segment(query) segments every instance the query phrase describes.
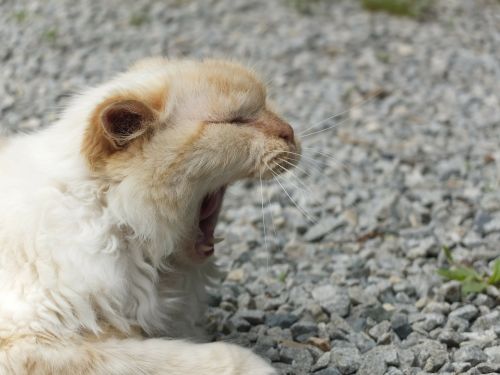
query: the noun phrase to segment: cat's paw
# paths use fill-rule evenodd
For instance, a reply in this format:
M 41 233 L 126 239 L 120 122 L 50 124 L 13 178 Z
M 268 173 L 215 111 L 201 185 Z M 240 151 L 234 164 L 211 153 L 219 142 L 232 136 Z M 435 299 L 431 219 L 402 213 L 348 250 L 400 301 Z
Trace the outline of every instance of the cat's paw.
M 224 343 L 212 343 L 212 349 L 225 356 L 229 360 L 230 364 L 227 368 L 231 368 L 231 374 L 246 375 L 278 375 L 277 371 L 268 363 L 250 350 L 236 345 Z

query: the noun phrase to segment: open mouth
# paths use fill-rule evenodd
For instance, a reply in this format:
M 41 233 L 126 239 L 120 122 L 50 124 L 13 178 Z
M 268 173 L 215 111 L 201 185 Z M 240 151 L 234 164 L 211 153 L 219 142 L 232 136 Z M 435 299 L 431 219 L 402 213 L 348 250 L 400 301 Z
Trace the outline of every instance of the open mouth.
M 214 237 L 214 233 L 218 218 L 221 208 L 226 187 L 224 186 L 215 192 L 207 195 L 203 200 L 200 208 L 199 219 L 198 223 L 199 227 L 198 235 L 195 246 L 196 255 L 203 260 L 214 254 L 214 245 L 222 240 Z

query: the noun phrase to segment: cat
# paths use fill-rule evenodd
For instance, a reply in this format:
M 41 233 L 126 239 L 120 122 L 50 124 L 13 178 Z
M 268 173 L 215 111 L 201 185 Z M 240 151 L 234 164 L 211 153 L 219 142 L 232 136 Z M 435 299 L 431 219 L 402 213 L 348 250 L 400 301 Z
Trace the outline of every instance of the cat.
M 163 58 L 150 58 L 139 62 L 107 83 L 87 90 L 73 98 L 56 123 L 35 133 L 14 135 L 4 140 L 0 148 L 0 375 L 28 375 L 71 374 L 79 375 L 178 374 L 228 374 L 253 375 L 276 374 L 272 366 L 249 350 L 225 342 L 197 343 L 186 339 L 197 337 L 207 298 L 205 288 L 218 277 L 214 261 L 214 232 L 226 188 L 235 180 L 269 178 L 286 170 L 297 163 L 301 148 L 292 128 L 271 109 L 264 86 L 253 72 L 236 63 L 221 60 L 173 61 Z

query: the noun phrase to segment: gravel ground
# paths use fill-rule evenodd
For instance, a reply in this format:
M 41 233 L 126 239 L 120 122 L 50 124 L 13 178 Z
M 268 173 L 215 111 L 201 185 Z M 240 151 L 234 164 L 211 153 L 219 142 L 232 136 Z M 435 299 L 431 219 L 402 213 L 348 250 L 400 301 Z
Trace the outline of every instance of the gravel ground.
M 3 131 L 35 129 L 51 122 L 70 94 L 82 85 L 100 82 L 142 56 L 163 54 L 172 57 L 231 57 L 255 66 L 270 83 L 272 95 L 284 114 L 305 134 L 336 126 L 303 138 L 304 157 L 299 169 L 279 181 L 301 209 L 297 208 L 276 182 L 265 182 L 263 192 L 266 227 L 264 236 L 260 184 L 245 183 L 233 187 L 227 198 L 220 228 L 227 238 L 217 252 L 228 273 L 221 287 L 212 291 L 207 327 L 214 339 L 238 342 L 264 355 L 284 374 L 357 374 L 361 375 L 446 373 L 451 374 L 500 373 L 500 291 L 492 286 L 482 293 L 462 297 L 459 282 L 444 282 L 435 271 L 447 263 L 442 248 L 449 247 L 455 259 L 484 272 L 500 254 L 500 196 L 499 191 L 500 137 L 500 3 L 495 0 L 439 0 L 424 21 L 364 11 L 357 1 L 319 1 L 308 16 L 281 0 L 161 1 L 113 0 L 101 1 L 26 1 L 0 0 L 0 108 Z M 322 119 L 341 113 L 338 117 L 319 123 Z

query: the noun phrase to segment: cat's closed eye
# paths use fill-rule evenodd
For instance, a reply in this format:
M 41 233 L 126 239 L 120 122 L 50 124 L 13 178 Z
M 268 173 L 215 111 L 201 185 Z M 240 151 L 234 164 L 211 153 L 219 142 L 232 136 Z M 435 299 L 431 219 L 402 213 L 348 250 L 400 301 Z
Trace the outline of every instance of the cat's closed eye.
M 216 120 L 208 121 L 208 123 L 215 123 L 213 124 L 222 123 L 228 124 L 241 125 L 250 123 L 255 120 L 254 119 L 247 117 L 238 116 L 238 117 L 229 118 L 229 119 L 220 120 Z
M 244 117 L 236 117 L 231 119 L 227 122 L 229 123 L 237 125 L 242 124 L 246 124 L 251 122 L 252 120 L 252 119 Z

